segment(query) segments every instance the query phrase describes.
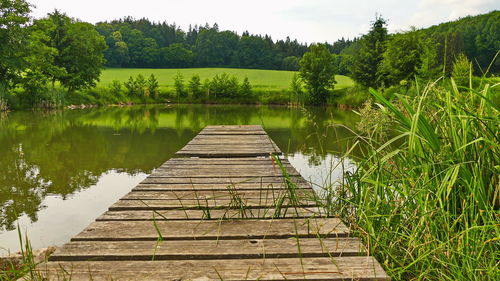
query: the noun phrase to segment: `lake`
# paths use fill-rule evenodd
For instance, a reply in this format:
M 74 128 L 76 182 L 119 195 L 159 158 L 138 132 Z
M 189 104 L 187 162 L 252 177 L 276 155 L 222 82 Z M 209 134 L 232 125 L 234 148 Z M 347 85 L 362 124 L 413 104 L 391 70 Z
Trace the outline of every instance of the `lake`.
M 113 203 L 128 192 L 156 168 L 171 157 L 197 134 L 205 125 L 244 124 L 260 124 L 290 160 L 294 167 L 320 191 L 322 186 L 334 184 L 342 174 L 342 169 L 351 169 L 355 166 L 351 160 L 339 158 L 349 149 L 355 134 L 348 128 L 354 128 L 358 118 L 352 111 L 340 111 L 333 108 L 314 108 L 214 105 L 158 105 L 154 106 L 111 107 L 70 110 L 16 112 L 0 115 L 0 255 L 19 250 L 18 224 L 23 236 L 27 234 L 34 249 L 64 244 L 106 210 Z M 360 150 L 354 150 L 352 155 L 359 155 Z

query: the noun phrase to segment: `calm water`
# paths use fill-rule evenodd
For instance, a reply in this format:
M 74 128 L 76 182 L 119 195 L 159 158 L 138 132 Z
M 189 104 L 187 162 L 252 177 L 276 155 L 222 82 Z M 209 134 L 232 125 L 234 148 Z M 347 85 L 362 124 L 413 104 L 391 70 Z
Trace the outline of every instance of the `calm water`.
M 80 231 L 156 168 L 171 157 L 200 131 L 205 125 L 230 124 L 261 124 L 302 175 L 316 184 L 322 185 L 334 182 L 340 173 L 338 156 L 348 148 L 352 133 L 340 124 L 354 128 L 357 116 L 352 112 L 321 108 L 304 109 L 279 107 L 174 105 L 168 106 L 158 106 L 72 110 L 48 112 L 13 112 L 0 117 L 0 255 L 19 249 L 17 225 L 28 235 L 34 248 L 63 244 Z

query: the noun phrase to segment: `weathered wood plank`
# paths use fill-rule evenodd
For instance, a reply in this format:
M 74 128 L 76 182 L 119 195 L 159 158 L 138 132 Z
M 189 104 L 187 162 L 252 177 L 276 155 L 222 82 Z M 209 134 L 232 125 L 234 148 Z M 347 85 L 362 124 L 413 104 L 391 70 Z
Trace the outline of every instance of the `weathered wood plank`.
M 267 161 L 251 162 L 247 161 L 241 162 L 232 162 L 228 161 L 224 162 L 225 161 L 219 162 L 210 162 L 206 163 L 199 161 L 167 161 L 162 165 L 158 167 L 159 169 L 166 168 L 171 168 L 184 169 L 191 166 L 212 167 L 216 168 L 217 167 L 237 166 L 241 168 L 276 168 L 279 166 L 278 163 L 272 161 L 266 160 Z M 288 162 L 284 162 L 282 161 L 281 165 L 288 167 L 294 167 Z M 212 159 L 210 158 L 194 158 L 197 159 Z M 191 159 L 190 157 L 185 159 Z
M 300 200 L 297 204 L 286 198 L 277 198 L 249 199 L 245 198 L 231 199 L 210 198 L 205 200 L 201 199 L 189 199 L 167 200 L 119 200 L 109 207 L 109 211 L 126 210 L 158 210 L 183 209 L 235 209 L 258 208 L 264 209 L 281 206 L 284 207 L 292 207 L 296 206 L 301 207 L 313 207 L 318 206 L 318 202 L 310 200 Z
M 275 183 L 282 183 L 286 180 L 282 177 L 275 176 L 255 177 L 225 177 L 171 177 L 167 178 L 157 177 L 149 177 L 142 181 L 141 184 L 151 183 L 155 184 L 159 183 L 168 184 L 195 184 L 199 183 L 212 184 L 234 184 L 238 185 L 242 183 L 262 183 L 263 186 L 268 184 Z M 304 183 L 308 184 L 306 180 L 300 177 L 291 177 L 292 183 Z
M 263 131 L 247 131 L 243 130 L 239 131 L 227 130 L 209 130 L 207 131 L 203 131 L 198 134 L 201 135 L 247 135 L 268 135 Z
M 186 163 L 195 164 L 193 163 L 200 164 L 220 164 L 227 165 L 228 163 L 235 164 L 237 163 L 242 164 L 271 164 L 276 161 L 268 155 L 260 157 L 251 157 L 229 158 L 173 158 L 165 162 L 164 164 L 174 163 L 177 164 L 183 164 L 181 163 L 188 164 Z M 290 163 L 287 159 L 280 157 L 280 160 L 284 163 Z
M 191 164 L 185 163 L 181 164 L 169 163 L 159 167 L 154 171 L 173 170 L 181 170 L 204 169 L 209 169 L 213 170 L 217 169 L 222 170 L 235 170 L 246 171 L 250 170 L 255 171 L 264 171 L 270 169 L 274 171 L 280 171 L 279 165 L 275 164 L 274 165 L 271 163 L 254 165 L 252 164 L 219 164 L 215 165 L 207 164 L 197 164 L 195 163 Z M 290 164 L 283 164 L 283 167 L 291 171 L 296 171 L 294 167 Z
M 250 151 L 243 151 L 245 152 L 239 151 L 217 152 L 206 152 L 188 151 L 184 151 L 180 151 L 175 154 L 179 156 L 194 157 L 237 157 L 256 156 L 254 157 L 265 156 L 271 154 L 282 154 L 279 152 L 272 152 Z
M 256 259 L 208 260 L 158 261 L 123 261 L 79 262 L 52 262 L 38 267 L 39 271 L 51 280 L 62 280 L 70 275 L 72 281 L 83 280 L 93 280 L 98 281 L 105 280 L 126 281 L 135 280 L 167 281 L 182 280 L 221 280 L 232 281 L 255 280 L 331 280 L 335 281 L 358 280 L 362 281 L 375 280 L 390 280 L 376 260 L 372 257 L 361 257 L 304 258 Z M 67 273 L 61 273 L 63 268 Z
M 228 151 L 240 150 L 245 151 L 253 151 L 257 150 L 262 152 L 275 151 L 275 147 L 270 144 L 260 144 L 262 145 L 257 144 L 253 145 L 243 144 L 200 144 L 195 145 L 189 144 L 183 147 L 181 151 L 195 151 L 202 150 L 200 151 L 211 150 L 215 150 L 223 152 Z
M 198 199 L 202 200 L 209 199 L 229 199 L 237 197 L 249 199 L 259 199 L 266 200 L 283 197 L 289 195 L 289 191 L 284 189 L 272 189 L 250 190 L 229 189 L 225 191 L 207 191 L 203 190 L 199 191 L 198 190 L 178 191 L 131 191 L 120 199 L 123 200 L 167 200 L 190 199 Z M 310 189 L 297 189 L 294 194 L 300 198 L 316 198 L 314 191 Z
M 283 172 L 279 168 L 275 169 L 240 169 L 242 170 L 234 169 L 229 169 L 213 168 L 209 169 L 203 168 L 197 169 L 159 169 L 154 171 L 150 176 L 153 177 L 246 177 L 283 176 Z M 301 175 L 292 169 L 288 169 L 287 174 L 291 176 L 299 176 Z
M 265 133 L 264 129 L 260 126 L 256 126 L 250 127 L 247 126 L 235 127 L 213 126 L 215 127 L 206 127 L 200 131 L 200 134 L 206 132 L 217 132 L 221 131 L 240 132 L 263 132 Z
M 231 240 L 194 240 L 158 243 L 154 241 L 122 241 L 118 242 L 110 241 L 83 241 L 67 243 L 63 247 L 56 250 L 50 257 L 50 261 L 84 261 L 88 260 L 97 261 L 126 260 L 187 260 L 241 259 L 278 258 L 345 256 L 356 256 L 367 253 L 359 238 L 327 238 L 323 239 L 311 238 L 299 238 L 297 239 L 253 239 Z
M 284 189 L 286 188 L 285 184 L 281 183 L 272 183 L 250 182 L 241 182 L 237 183 L 143 183 L 138 185 L 131 190 L 134 191 L 177 191 L 196 190 L 219 191 L 224 191 L 230 189 L 236 188 L 239 190 L 255 190 L 280 189 Z M 296 188 L 305 189 L 311 189 L 310 183 L 296 183 Z
M 252 139 L 244 138 L 231 138 L 209 137 L 207 138 L 198 138 L 200 139 L 195 138 L 188 143 L 191 145 L 216 145 L 239 144 L 254 145 L 265 144 L 271 144 L 271 140 L 264 138 L 256 138 Z
M 92 223 L 80 233 L 72 238 L 71 241 L 138 241 L 157 240 L 160 232 L 164 240 L 187 240 L 192 239 L 197 240 L 248 239 L 261 239 L 266 238 L 271 239 L 279 239 L 295 237 L 346 237 L 349 233 L 349 229 L 337 218 L 312 218 L 310 219 L 291 219 L 269 220 L 221 220 L 219 221 L 207 220 L 197 222 L 189 221 L 156 221 L 155 223 L 148 221 L 101 221 Z
M 97 218 L 96 221 L 135 221 L 146 220 L 150 221 L 154 220 L 158 221 L 163 220 L 208 220 L 231 219 L 270 219 L 293 218 L 328 217 L 334 217 L 328 215 L 323 209 L 314 207 L 301 208 L 293 207 L 290 208 L 285 207 L 278 209 L 273 208 L 265 209 L 228 209 L 196 210 L 166 210 L 144 211 L 139 210 L 129 211 L 107 211 Z
M 208 125 L 202 130 L 216 130 L 223 129 L 228 130 L 226 129 L 233 130 L 263 130 L 263 127 L 260 125 Z

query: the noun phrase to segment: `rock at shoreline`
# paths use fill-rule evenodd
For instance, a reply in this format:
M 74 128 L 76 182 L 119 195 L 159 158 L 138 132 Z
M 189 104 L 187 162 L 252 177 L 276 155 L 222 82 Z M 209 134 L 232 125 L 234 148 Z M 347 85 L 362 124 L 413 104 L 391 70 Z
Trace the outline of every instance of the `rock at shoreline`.
M 0 257 L 0 270 L 18 269 L 22 266 L 23 260 L 23 256 L 21 252 L 16 252 L 4 257 Z M 42 249 L 35 250 L 34 249 L 32 253 L 33 257 L 33 262 L 36 264 L 46 261 L 51 254 L 56 250 L 56 246 L 50 246 Z

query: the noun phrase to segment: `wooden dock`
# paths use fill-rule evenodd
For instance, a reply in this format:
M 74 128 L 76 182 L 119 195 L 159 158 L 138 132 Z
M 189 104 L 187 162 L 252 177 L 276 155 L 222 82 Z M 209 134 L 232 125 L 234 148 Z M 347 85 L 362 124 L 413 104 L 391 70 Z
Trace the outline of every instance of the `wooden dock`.
M 80 233 L 51 256 L 49 262 L 38 266 L 39 271 L 50 280 L 176 280 L 390 280 L 375 258 L 367 255 L 359 238 L 350 237 L 350 229 L 337 218 L 324 213 L 310 184 L 302 178 L 260 126 L 208 126 L 176 154 L 178 158 L 171 158 Z

